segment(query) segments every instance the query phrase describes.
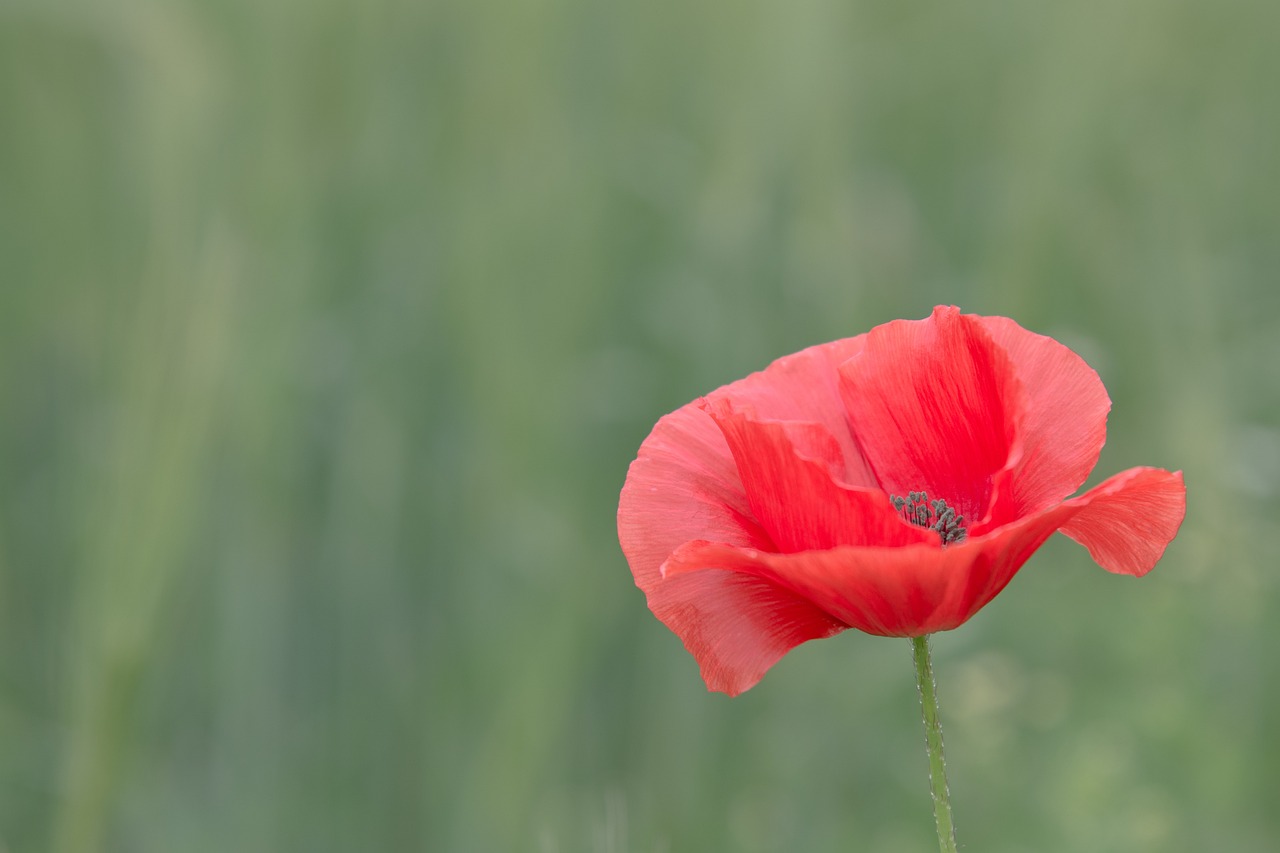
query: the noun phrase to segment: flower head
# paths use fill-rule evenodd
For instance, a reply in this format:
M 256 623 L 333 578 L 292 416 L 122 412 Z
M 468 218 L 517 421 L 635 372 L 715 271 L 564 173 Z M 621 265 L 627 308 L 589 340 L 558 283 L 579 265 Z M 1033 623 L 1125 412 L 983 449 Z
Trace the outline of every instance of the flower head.
M 880 636 L 915 636 L 958 627 L 995 597 L 1036 549 L 1058 530 L 1085 546 L 1097 563 L 1110 572 L 1141 576 L 1156 564 L 1186 513 L 1183 475 L 1153 468 L 1129 468 L 1074 499 L 1102 451 L 1110 401 L 1097 374 L 1069 348 L 1003 318 L 961 314 L 955 307 L 939 307 L 926 320 L 890 322 L 859 336 L 805 349 L 664 416 L 644 441 L 623 485 L 618 514 L 619 538 L 635 579 L 655 615 L 677 634 L 698 661 L 707 687 L 734 695 L 753 686 L 780 657 L 800 643 L 854 628 Z

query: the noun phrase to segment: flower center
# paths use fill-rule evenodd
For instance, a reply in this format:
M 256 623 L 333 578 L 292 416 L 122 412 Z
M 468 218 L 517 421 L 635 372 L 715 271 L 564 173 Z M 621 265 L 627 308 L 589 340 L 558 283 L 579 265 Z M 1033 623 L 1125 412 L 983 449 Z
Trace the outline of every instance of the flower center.
M 963 525 L 964 517 L 959 515 L 942 499 L 930 501 L 926 492 L 909 492 L 908 497 L 891 496 L 891 502 L 905 520 L 922 527 L 936 531 L 940 536 L 944 546 L 961 541 L 967 536 L 967 530 Z

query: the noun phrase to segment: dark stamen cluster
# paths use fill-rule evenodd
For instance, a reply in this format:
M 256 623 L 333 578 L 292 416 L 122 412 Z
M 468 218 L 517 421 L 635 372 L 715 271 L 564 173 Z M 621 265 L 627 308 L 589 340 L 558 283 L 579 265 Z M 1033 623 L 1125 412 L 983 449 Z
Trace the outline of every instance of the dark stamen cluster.
M 960 516 L 941 499 L 930 501 L 926 492 L 909 492 L 908 497 L 891 496 L 892 503 L 905 520 L 922 527 L 936 531 L 941 537 L 943 545 L 949 545 L 963 540 L 967 535 L 967 530 L 963 525 L 964 517 Z

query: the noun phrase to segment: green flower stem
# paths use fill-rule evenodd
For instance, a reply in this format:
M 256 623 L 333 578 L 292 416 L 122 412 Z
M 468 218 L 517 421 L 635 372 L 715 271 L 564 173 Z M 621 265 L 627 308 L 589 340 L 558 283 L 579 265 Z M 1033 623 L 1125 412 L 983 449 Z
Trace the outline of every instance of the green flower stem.
M 957 849 L 946 777 L 942 735 L 935 681 L 932 668 L 928 635 L 911 638 L 917 683 L 922 705 L 930 772 L 930 779 L 936 827 L 941 853 L 956 853 Z

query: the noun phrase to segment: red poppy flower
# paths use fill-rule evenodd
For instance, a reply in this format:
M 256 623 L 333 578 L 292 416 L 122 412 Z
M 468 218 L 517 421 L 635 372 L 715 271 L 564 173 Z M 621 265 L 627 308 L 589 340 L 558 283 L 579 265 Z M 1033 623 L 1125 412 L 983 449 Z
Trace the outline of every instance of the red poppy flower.
M 618 509 L 619 538 L 635 579 L 655 615 L 677 634 L 698 661 L 707 687 L 734 695 L 753 686 L 780 657 L 800 643 L 854 628 L 880 636 L 917 636 L 960 626 L 996 596 L 1035 550 L 1058 530 L 1085 546 L 1097 563 L 1110 572 L 1140 576 L 1155 566 L 1186 513 L 1182 473 L 1134 467 L 1071 499 L 1095 465 L 1103 444 L 1110 401 L 1098 375 L 1068 348 L 1002 317 L 963 315 L 955 307 L 938 307 L 923 321 L 894 321 L 860 336 L 805 349 L 670 413 L 658 422 L 630 466 Z

